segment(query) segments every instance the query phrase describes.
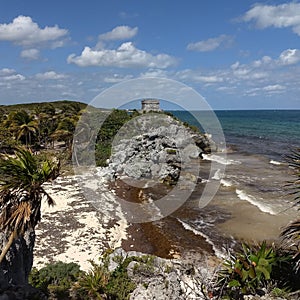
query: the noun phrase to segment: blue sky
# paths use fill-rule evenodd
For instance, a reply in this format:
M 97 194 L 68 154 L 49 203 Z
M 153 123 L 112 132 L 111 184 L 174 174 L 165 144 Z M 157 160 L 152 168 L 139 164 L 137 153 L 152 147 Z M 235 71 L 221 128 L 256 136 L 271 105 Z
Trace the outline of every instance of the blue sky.
M 146 1 L 136 0 L 120 1 L 80 0 L 76 1 L 0 0 L 0 104 L 50 101 L 64 99 L 75 100 L 88 103 L 103 90 L 125 80 L 150 77 L 161 77 L 179 81 L 193 88 L 202 95 L 214 109 L 300 109 L 300 1 L 241 1 L 231 0 L 225 1 L 209 0 L 169 1 Z

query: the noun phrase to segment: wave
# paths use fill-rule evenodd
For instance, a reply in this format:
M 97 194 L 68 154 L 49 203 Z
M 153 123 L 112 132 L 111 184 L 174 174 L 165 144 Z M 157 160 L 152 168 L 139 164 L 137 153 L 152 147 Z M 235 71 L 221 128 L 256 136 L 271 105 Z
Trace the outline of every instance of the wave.
M 222 186 L 223 185 L 225 187 L 229 187 L 233 186 L 233 183 L 231 181 L 223 179 L 222 178 L 220 182 Z
M 216 180 L 220 180 L 222 177 L 220 173 L 221 171 L 222 170 L 218 169 L 213 176 L 212 179 Z
M 277 213 L 268 205 L 257 200 L 254 196 L 250 195 L 249 195 L 242 190 L 236 189 L 236 193 L 239 199 L 246 201 L 255 206 L 261 211 L 272 215 L 276 215 Z
M 282 163 L 274 160 L 270 160 L 270 162 L 268 163 L 275 165 L 281 165 Z
M 203 159 L 206 160 L 213 161 L 223 165 L 238 165 L 242 163 L 239 161 L 227 159 L 221 156 L 216 155 L 212 154 L 203 154 Z
M 198 230 L 195 229 L 195 228 L 188 224 L 178 218 L 176 218 L 182 225 L 184 228 L 185 229 L 191 231 L 196 235 L 199 235 L 203 237 L 206 241 L 208 243 L 211 245 L 216 256 L 220 258 L 225 258 L 225 254 L 218 249 L 216 247 L 212 240 L 206 235 L 202 232 Z

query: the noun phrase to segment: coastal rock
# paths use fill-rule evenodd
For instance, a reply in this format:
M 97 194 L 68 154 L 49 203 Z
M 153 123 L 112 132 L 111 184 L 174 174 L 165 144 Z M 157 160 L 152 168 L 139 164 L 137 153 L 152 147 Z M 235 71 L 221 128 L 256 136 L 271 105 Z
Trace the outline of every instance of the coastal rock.
M 211 148 L 210 146 L 211 142 L 206 136 L 195 132 L 178 121 L 169 116 L 163 115 L 146 115 L 139 118 L 135 118 L 130 124 L 125 126 L 118 134 L 113 143 L 112 150 L 112 154 L 107 168 L 117 177 L 121 177 L 125 176 L 135 180 L 144 179 L 154 180 L 172 185 L 176 184 L 180 175 L 182 168 L 192 160 L 198 159 L 204 153 L 209 153 Z
M 202 299 L 203 295 L 200 286 L 199 282 L 203 282 L 204 278 L 208 278 L 208 270 L 204 267 L 198 270 L 190 263 L 184 262 L 180 259 L 166 259 L 155 256 L 133 251 L 126 252 L 122 249 L 117 249 L 112 253 L 110 254 L 108 260 L 109 260 L 108 269 L 112 271 L 119 267 L 127 259 L 131 260 L 127 266 L 127 273 L 130 279 L 136 284 L 136 289 L 130 294 L 130 300 L 146 300 L 150 299 L 169 300 L 177 300 Z

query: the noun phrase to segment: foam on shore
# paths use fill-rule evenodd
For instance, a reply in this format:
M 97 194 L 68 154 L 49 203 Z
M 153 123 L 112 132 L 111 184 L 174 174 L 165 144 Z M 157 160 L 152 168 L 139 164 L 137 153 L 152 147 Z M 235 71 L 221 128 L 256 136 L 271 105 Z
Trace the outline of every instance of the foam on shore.
M 261 211 L 272 215 L 276 215 L 277 213 L 273 210 L 271 206 L 264 203 L 261 203 L 263 202 L 258 200 L 253 196 L 248 194 L 242 190 L 236 189 L 236 193 L 239 199 L 246 201 L 255 206 Z

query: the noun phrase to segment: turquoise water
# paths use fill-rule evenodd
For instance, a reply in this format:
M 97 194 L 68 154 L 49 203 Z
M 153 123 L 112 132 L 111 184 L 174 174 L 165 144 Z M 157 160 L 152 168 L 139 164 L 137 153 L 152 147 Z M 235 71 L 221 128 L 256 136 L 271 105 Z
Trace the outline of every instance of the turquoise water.
M 223 129 L 227 145 L 236 147 L 242 153 L 255 154 L 259 154 L 267 156 L 272 159 L 280 160 L 294 148 L 300 147 L 300 110 L 261 110 L 239 111 L 216 111 L 215 113 Z M 172 113 L 181 120 L 188 122 L 201 128 L 201 120 L 207 117 L 207 112 L 194 111 L 192 116 L 189 112 L 183 111 L 173 111 Z

